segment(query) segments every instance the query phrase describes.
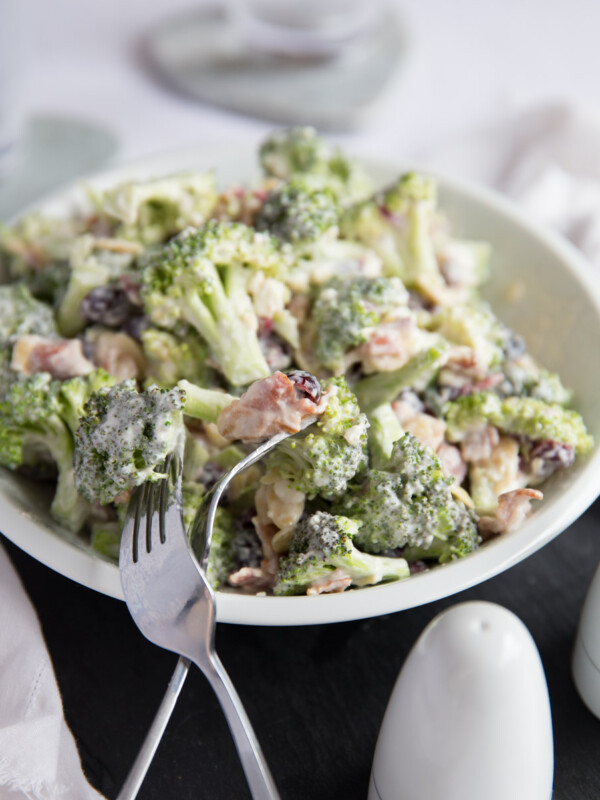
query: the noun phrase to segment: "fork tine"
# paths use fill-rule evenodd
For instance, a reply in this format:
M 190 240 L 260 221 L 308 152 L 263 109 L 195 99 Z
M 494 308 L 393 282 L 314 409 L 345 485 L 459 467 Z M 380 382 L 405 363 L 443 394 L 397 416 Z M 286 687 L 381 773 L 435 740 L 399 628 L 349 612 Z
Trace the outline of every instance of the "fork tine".
M 152 549 L 152 533 L 155 510 L 155 491 L 156 487 L 155 483 L 151 483 L 147 482 L 144 487 L 144 503 L 146 510 L 146 526 L 145 535 L 146 551 L 149 555 Z
M 145 487 L 143 486 L 136 491 L 135 503 L 136 501 L 133 523 L 131 549 L 133 562 L 137 563 L 139 555 L 139 532 L 141 525 L 142 516 L 145 505 L 144 504 Z
M 166 541 L 166 532 L 165 517 L 168 504 L 169 495 L 171 491 L 171 482 L 172 476 L 171 471 L 173 458 L 170 454 L 165 461 L 164 468 L 165 478 L 162 479 L 159 491 L 158 505 L 159 523 L 159 533 L 160 541 L 163 545 Z

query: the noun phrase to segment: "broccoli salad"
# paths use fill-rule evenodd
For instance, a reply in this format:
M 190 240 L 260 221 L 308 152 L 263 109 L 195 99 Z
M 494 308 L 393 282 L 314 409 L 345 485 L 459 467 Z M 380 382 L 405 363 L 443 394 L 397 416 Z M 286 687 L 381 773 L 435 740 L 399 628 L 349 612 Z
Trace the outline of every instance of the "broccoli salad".
M 581 417 L 571 406 L 571 392 L 528 353 L 524 341 L 499 320 L 478 292 L 488 273 L 489 244 L 457 238 L 436 202 L 436 183 L 424 174 L 406 173 L 385 189 L 377 191 L 362 168 L 308 127 L 274 132 L 259 149 L 263 178 L 254 185 L 218 189 L 213 174 L 181 174 L 122 184 L 91 195 L 87 206 L 66 219 L 31 215 L 0 234 L 0 465 L 33 480 L 55 482 L 50 513 L 62 527 L 85 538 L 100 555 L 117 559 L 122 520 L 132 491 L 143 482 L 163 480 L 163 460 L 179 448 L 183 453 L 183 501 L 185 525 L 191 526 L 205 493 L 259 442 L 281 431 L 296 432 L 261 461 L 234 477 L 217 515 L 208 568 L 210 582 L 222 590 L 280 595 L 321 594 L 397 580 L 468 555 L 486 541 L 516 529 L 542 495 L 542 482 L 594 446 Z

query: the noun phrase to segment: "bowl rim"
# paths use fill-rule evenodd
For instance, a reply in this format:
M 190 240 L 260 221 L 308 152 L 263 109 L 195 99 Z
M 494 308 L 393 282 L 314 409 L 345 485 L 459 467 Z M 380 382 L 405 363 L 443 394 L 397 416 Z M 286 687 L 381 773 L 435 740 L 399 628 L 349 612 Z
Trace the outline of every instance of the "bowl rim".
M 277 626 L 313 625 L 361 619 L 396 612 L 438 600 L 474 586 L 496 575 L 537 551 L 577 519 L 600 494 L 600 446 L 598 442 L 592 452 L 582 460 L 581 472 L 573 483 L 565 489 L 558 507 L 539 507 L 521 529 L 490 542 L 466 558 L 413 576 L 409 579 L 342 593 L 311 596 L 282 597 L 247 595 L 224 591 L 217 591 L 217 621 L 238 624 Z M 14 544 L 55 571 L 83 585 L 112 597 L 123 600 L 118 567 L 75 540 L 48 530 L 12 498 L 0 495 L 3 534 Z M 255 158 L 255 142 L 230 140 L 146 156 L 69 181 L 26 206 L 7 223 L 12 224 L 27 213 L 52 209 L 55 204 L 65 205 L 81 196 L 82 186 L 106 185 L 146 173 L 163 174 L 184 168 L 183 164 L 209 160 L 218 173 L 220 158 L 235 156 L 236 162 Z M 503 217 L 557 257 L 588 296 L 600 322 L 600 282 L 595 279 L 591 265 L 574 246 L 555 232 L 542 228 L 512 202 L 493 190 L 421 165 L 412 165 L 411 169 L 429 174 L 437 180 L 442 190 L 461 195 L 486 207 L 491 212 Z M 351 153 L 369 168 L 394 175 L 406 169 L 406 165 L 391 158 L 376 157 L 355 151 Z

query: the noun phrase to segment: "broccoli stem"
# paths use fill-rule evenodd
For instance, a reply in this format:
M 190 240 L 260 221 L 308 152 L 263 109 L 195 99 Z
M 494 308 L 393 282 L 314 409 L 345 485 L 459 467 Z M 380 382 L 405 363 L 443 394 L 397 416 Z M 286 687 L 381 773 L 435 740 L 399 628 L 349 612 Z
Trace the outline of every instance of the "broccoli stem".
M 371 466 L 375 469 L 384 469 L 388 463 L 393 449 L 394 442 L 401 438 L 404 433 L 403 429 L 389 402 L 374 409 L 368 416 L 370 426 L 368 430 L 368 442 Z
M 62 421 L 58 420 L 54 423 L 49 419 L 47 421 L 48 429 L 53 429 L 51 434 L 40 438 L 50 451 L 58 469 L 58 476 L 56 490 L 50 509 L 51 515 L 61 524 L 71 531 L 76 532 L 80 530 L 89 514 L 90 506 L 78 492 L 75 485 L 73 460 L 74 452 L 72 437 Z
M 197 386 L 184 379 L 178 382 L 178 387 L 184 390 L 186 398 L 184 409 L 184 414 L 188 416 L 208 422 L 216 422 L 221 411 L 232 403 L 236 398 L 226 393 Z
M 361 409 L 368 414 L 384 404 L 393 402 L 404 389 L 413 387 L 417 384 L 427 384 L 441 366 L 449 345 L 441 339 L 437 344 L 422 353 L 414 356 L 407 364 L 395 371 L 375 374 L 362 379 L 357 383 L 354 389 Z
M 255 331 L 247 324 L 242 315 L 235 315 L 223 291 L 216 286 L 214 295 L 211 299 L 214 309 L 214 316 L 198 296 L 193 294 L 187 295 L 182 299 L 182 311 L 187 322 L 194 327 L 207 342 L 215 360 L 219 365 L 228 381 L 234 386 L 245 385 L 268 376 L 271 372 L 262 352 Z
M 352 579 L 352 584 L 358 586 L 374 585 L 383 581 L 401 579 L 409 577 L 410 571 L 407 561 L 403 558 L 392 558 L 367 554 L 352 546 L 350 552 L 342 555 L 333 554 L 328 561 L 333 565 L 344 570 Z

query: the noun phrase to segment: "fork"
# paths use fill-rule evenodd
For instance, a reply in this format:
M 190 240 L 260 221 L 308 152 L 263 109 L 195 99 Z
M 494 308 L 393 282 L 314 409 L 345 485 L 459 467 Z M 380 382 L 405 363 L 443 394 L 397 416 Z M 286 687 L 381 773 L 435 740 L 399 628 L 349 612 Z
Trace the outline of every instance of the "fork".
M 124 596 L 132 617 L 143 634 L 155 644 L 178 653 L 180 657 L 162 702 L 135 761 L 116 800 L 132 800 L 136 797 L 170 717 L 192 662 L 205 674 L 220 702 L 236 744 L 242 765 L 254 800 L 278 800 L 279 796 L 258 742 L 240 699 L 214 649 L 215 611 L 214 593 L 205 576 L 214 520 L 219 501 L 231 480 L 238 474 L 253 464 L 294 433 L 282 432 L 261 444 L 224 475 L 204 497 L 193 524 L 190 538 L 194 540 L 201 561 L 196 560 L 183 524 L 181 494 L 182 461 L 180 455 L 169 456 L 163 469 L 167 476 L 158 484 L 147 482 L 137 489 L 129 504 L 121 541 L 119 565 Z M 306 418 L 301 429 L 313 423 L 315 418 Z

